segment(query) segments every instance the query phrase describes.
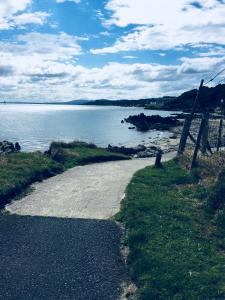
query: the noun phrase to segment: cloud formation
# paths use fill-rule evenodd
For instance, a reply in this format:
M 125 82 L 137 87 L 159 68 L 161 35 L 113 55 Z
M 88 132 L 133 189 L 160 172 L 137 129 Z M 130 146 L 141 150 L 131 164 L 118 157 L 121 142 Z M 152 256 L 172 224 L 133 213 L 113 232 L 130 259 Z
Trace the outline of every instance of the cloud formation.
M 22 58 L 18 65 L 18 58 L 10 47 L 1 48 L 1 56 L 5 53 L 5 60 L 1 60 L 0 68 L 1 84 L 1 94 L 8 99 L 10 98 L 19 100 L 50 101 L 61 101 L 77 99 L 95 99 L 99 98 L 120 99 L 134 99 L 159 96 L 164 95 L 176 95 L 182 92 L 184 88 L 190 89 L 198 85 L 200 78 L 208 73 L 211 68 L 217 69 L 225 60 L 222 58 L 207 58 L 203 57 L 199 58 L 182 58 L 179 64 L 175 65 L 168 65 L 144 63 L 109 63 L 101 67 L 90 68 L 82 66 L 75 62 L 68 61 L 65 56 L 64 60 L 59 61 L 60 54 L 53 57 L 49 55 L 51 44 L 45 48 L 40 47 L 34 54 L 31 48 L 26 49 L 19 49 Z M 21 40 L 26 41 L 28 37 L 21 38 Z M 58 50 L 61 47 L 60 42 L 59 42 Z
M 106 9 L 112 12 L 111 18 L 103 20 L 106 25 L 113 25 L 125 27 L 131 24 L 136 25 L 136 28 L 131 32 L 119 38 L 113 45 L 98 49 L 91 49 L 93 54 L 117 53 L 122 51 L 153 50 L 178 49 L 187 45 L 195 45 L 203 43 L 225 45 L 225 21 L 224 23 L 225 7 L 223 1 L 213 0 L 201 0 L 193 2 L 185 0 L 174 0 L 169 2 L 166 0 L 151 1 L 147 0 L 111 0 L 106 4 Z
M 77 4 L 81 2 L 81 0 L 56 0 L 57 3 L 72 2 L 73 2 Z
M 46 12 L 36 11 L 38 12 L 23 12 L 31 5 L 32 1 L 33 0 L 21 0 L 17 1 L 13 0 L 1 0 L 0 3 L 0 30 L 6 30 L 19 26 L 21 26 L 29 24 L 34 24 L 43 25 L 46 21 L 50 14 Z
M 77 99 L 95 99 L 99 98 L 120 99 L 133 99 L 159 96 L 164 95 L 176 95 L 187 89 L 197 87 L 201 78 L 206 78 L 208 74 L 221 69 L 225 63 L 225 5 L 223 0 L 175 0 L 168 2 L 168 0 L 112 0 L 100 1 L 94 0 L 93 10 L 87 11 L 91 8 L 92 0 L 85 1 L 85 5 L 80 9 L 75 5 L 71 5 L 71 14 L 68 14 L 68 6 L 62 3 L 67 2 L 78 3 L 82 0 L 46 0 L 49 6 L 44 12 L 42 6 L 34 5 L 35 0 L 0 0 L 0 34 L 4 29 L 5 37 L 0 42 L 0 92 L 1 98 L 16 100 L 53 101 L 61 101 Z M 53 15 L 56 7 L 57 14 Z M 85 20 L 80 27 L 81 20 Z M 39 25 L 34 27 L 29 24 Z

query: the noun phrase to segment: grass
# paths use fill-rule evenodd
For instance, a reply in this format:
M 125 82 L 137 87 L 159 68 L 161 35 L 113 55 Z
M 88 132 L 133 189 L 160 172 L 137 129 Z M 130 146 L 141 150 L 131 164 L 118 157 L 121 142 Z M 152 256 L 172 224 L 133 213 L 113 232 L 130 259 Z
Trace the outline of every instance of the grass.
M 137 172 L 127 189 L 127 195 L 122 204 L 121 211 L 117 216 L 117 220 L 124 222 L 127 230 L 126 242 L 131 250 L 128 259 L 128 266 L 131 277 L 138 286 L 138 298 L 142 300 L 168 299 L 200 299 L 225 299 L 225 239 L 211 215 L 204 209 L 209 187 L 206 188 L 197 182 L 196 177 L 189 174 L 174 161 L 164 164 L 164 169 L 157 169 L 152 166 Z
M 130 158 L 127 156 L 109 152 L 105 149 L 99 148 L 92 144 L 88 144 L 80 142 L 65 143 L 61 142 L 53 142 L 50 147 L 51 151 L 46 155 L 39 152 L 29 153 L 13 153 L 2 156 L 0 156 L 0 208 L 1 208 L 14 197 L 19 195 L 24 192 L 29 185 L 33 183 L 55 175 L 62 172 L 67 169 L 78 165 L 82 165 L 90 163 L 126 159 Z
M 112 161 L 128 159 L 130 158 L 126 155 L 110 152 L 103 148 L 97 148 L 94 144 L 90 144 L 82 142 L 75 142 L 77 141 L 70 143 L 57 142 L 53 142 L 50 147 L 51 151 L 51 157 L 55 160 L 63 164 L 65 168 L 69 168 L 78 165 L 82 165 L 92 163 Z
M 0 157 L 0 208 L 9 200 L 7 199 L 14 197 L 22 192 L 32 183 L 36 181 L 40 181 L 46 178 L 57 174 L 63 171 L 63 166 L 56 162 L 48 158 L 42 154 L 37 152 L 38 153 L 14 153 Z

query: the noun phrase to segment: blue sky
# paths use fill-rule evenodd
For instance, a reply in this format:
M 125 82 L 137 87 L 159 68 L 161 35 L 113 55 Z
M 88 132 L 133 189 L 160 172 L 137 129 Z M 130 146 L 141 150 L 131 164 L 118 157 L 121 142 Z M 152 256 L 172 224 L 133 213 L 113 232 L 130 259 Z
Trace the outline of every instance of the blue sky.
M 79 99 L 135 99 L 168 95 L 177 95 L 186 90 L 197 87 L 201 78 L 209 78 L 210 74 L 215 73 L 225 66 L 225 4 L 223 0 L 201 0 L 197 1 L 179 0 L 106 0 L 0 0 L 0 96 L 2 100 L 45 101 L 61 101 Z M 218 81 L 223 79 L 223 73 Z

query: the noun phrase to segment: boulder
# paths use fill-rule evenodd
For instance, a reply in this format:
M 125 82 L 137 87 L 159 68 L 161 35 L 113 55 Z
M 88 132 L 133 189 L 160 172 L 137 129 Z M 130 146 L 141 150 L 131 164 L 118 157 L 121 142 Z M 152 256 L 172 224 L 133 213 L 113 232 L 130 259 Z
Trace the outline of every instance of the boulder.
M 14 144 L 8 141 L 2 141 L 4 142 L 0 142 L 0 151 L 5 153 L 9 153 L 14 151 L 15 149 Z
M 135 126 L 135 128 L 139 131 L 145 132 L 146 131 L 155 129 L 158 130 L 169 130 L 174 127 L 178 126 L 182 124 L 177 118 L 171 116 L 167 117 L 162 117 L 158 115 L 148 116 L 147 116 L 143 113 L 142 113 L 138 115 L 130 115 L 127 119 L 126 117 L 125 122 L 129 123 Z
M 136 157 L 139 158 L 143 158 L 152 157 L 156 156 L 156 152 L 154 151 L 148 150 L 144 150 L 146 151 L 142 151 L 138 153 L 137 153 Z

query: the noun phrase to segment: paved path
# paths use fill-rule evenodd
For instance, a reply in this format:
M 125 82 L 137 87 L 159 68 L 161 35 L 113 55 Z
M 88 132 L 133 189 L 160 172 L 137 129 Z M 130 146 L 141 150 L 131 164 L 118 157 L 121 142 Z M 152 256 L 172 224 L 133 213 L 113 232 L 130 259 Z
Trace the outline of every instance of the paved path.
M 0 216 L 0 249 L 1 253 L 0 266 L 0 300 L 114 300 L 118 299 L 121 293 L 120 284 L 125 279 L 126 273 L 125 268 L 120 254 L 119 247 L 121 232 L 118 226 L 113 221 L 108 221 L 77 219 L 72 219 L 20 216 L 10 216 Z
M 106 219 L 110 218 L 118 212 L 120 208 L 120 202 L 124 194 L 127 185 L 136 171 L 154 163 L 154 158 L 141 159 L 94 164 L 73 168 L 60 175 L 51 178 L 40 183 L 34 185 L 35 191 L 21 200 L 12 203 L 6 206 L 6 210 L 12 214 L 36 216 L 49 216 L 54 217 L 77 218 Z M 171 158 L 173 154 L 164 155 L 164 159 L 167 160 Z
M 122 292 L 121 285 L 126 279 L 127 275 L 120 251 L 121 230 L 116 223 L 107 219 L 113 216 L 120 209 L 120 202 L 126 187 L 134 172 L 154 162 L 154 159 L 144 159 L 140 160 L 124 161 L 97 164 L 74 168 L 62 174 L 34 185 L 35 191 L 28 196 L 19 201 L 15 201 L 7 206 L 6 211 L 11 214 L 0 214 L 0 300 L 114 300 L 118 300 Z M 173 155 L 166 155 L 164 159 L 170 159 Z

